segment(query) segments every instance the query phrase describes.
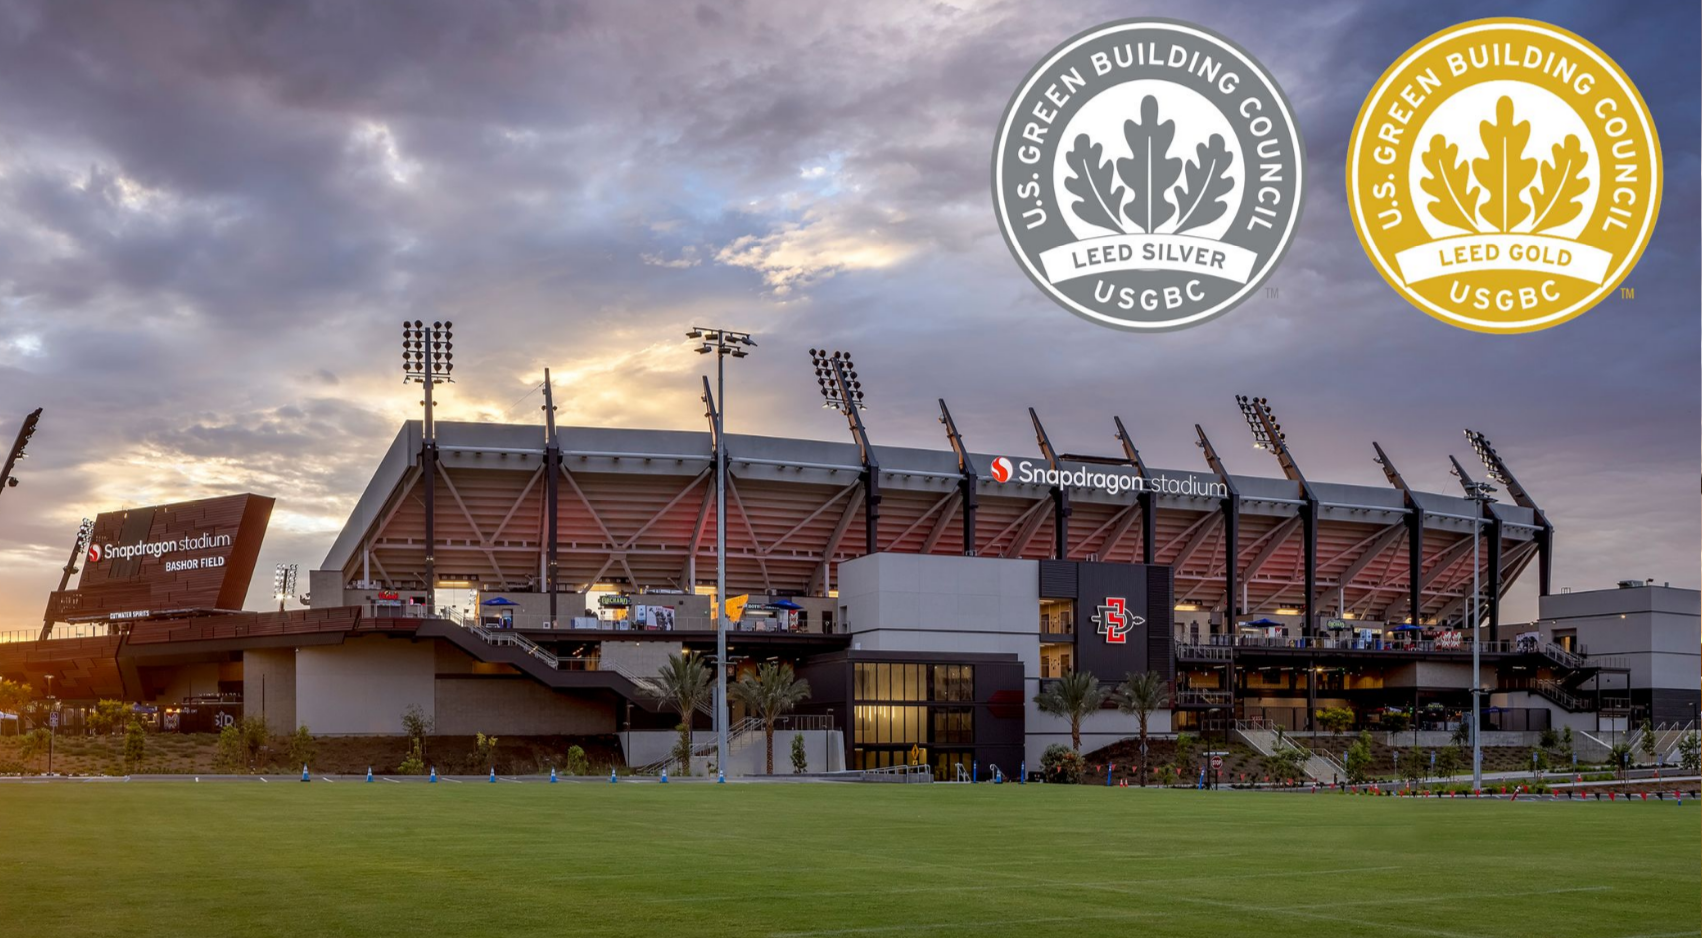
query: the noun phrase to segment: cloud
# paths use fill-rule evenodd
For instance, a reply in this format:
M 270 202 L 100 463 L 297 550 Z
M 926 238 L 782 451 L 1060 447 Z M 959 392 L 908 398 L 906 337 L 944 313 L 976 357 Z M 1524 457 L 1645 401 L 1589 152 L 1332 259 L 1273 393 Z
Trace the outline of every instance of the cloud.
M 1368 87 L 1398 53 L 1431 32 L 1476 15 L 1468 2 L 1398 5 L 1340 0 L 1295 12 L 1252 1 L 1214 4 L 1197 16 L 1259 56 L 1286 88 L 1309 148 L 1306 202 L 1297 236 L 1267 294 L 1202 328 L 1156 336 L 1117 335 L 1061 312 L 1018 272 L 994 226 L 988 176 L 994 126 L 1023 74 L 1061 39 L 1110 18 L 1174 14 L 1166 4 L 878 3 L 820 7 L 777 2 L 618 5 L 508 0 L 274 6 L 0 1 L 0 407 L 0 434 L 34 405 L 46 410 L 19 487 L 0 496 L 0 630 L 38 616 L 81 516 L 123 505 L 252 489 L 281 498 L 265 558 L 316 565 L 402 420 L 418 416 L 418 394 L 396 371 L 398 319 L 454 319 L 458 381 L 440 394 L 440 418 L 533 421 L 544 368 L 552 369 L 562 423 L 700 428 L 700 361 L 682 337 L 694 323 L 752 330 L 762 345 L 728 372 L 730 430 L 837 439 L 845 432 L 807 398 L 806 349 L 826 345 L 854 351 L 870 395 L 869 427 L 880 443 L 942 446 L 932 401 L 944 395 L 972 447 L 1024 453 L 1033 445 L 1024 407 L 1035 405 L 1064 449 L 1107 450 L 1110 414 L 1121 413 L 1153 464 L 1199 469 L 1193 424 L 1202 423 L 1237 472 L 1276 473 L 1268 455 L 1246 448 L 1233 393 L 1270 396 L 1309 477 L 1383 485 L 1368 444 L 1378 438 L 1418 485 L 1450 492 L 1446 454 L 1463 452 L 1462 425 L 1488 431 L 1559 526 L 1559 582 L 1584 589 L 1629 574 L 1696 585 L 1694 497 L 1702 402 L 1698 402 L 1698 67 L 1693 47 L 1647 37 L 1698 33 L 1693 5 L 1624 10 L 1529 2 L 1505 11 L 1553 21 L 1589 37 L 1630 70 L 1657 115 L 1667 166 L 1661 225 L 1633 279 L 1636 295 L 1540 335 L 1488 338 L 1439 325 L 1398 300 L 1369 266 L 1349 226 L 1340 179 L 1348 130 Z

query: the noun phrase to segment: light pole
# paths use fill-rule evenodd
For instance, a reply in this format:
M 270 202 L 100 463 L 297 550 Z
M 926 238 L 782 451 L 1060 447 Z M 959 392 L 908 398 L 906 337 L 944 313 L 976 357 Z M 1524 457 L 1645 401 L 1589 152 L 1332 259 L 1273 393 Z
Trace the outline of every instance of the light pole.
M 26 448 L 36 430 L 43 408 L 37 408 L 25 417 L 14 443 L 0 467 L 0 491 L 19 485 L 18 479 L 11 474 L 18 461 L 26 456 Z
M 452 383 L 452 322 L 440 321 L 428 325 L 417 319 L 403 322 L 403 352 L 404 381 L 421 383 L 424 391 L 422 406 L 424 410 L 421 450 L 420 454 L 424 495 L 424 523 L 425 545 L 424 572 L 428 617 L 436 616 L 435 591 L 435 551 L 434 528 L 435 468 L 437 457 L 433 410 L 433 388 L 437 383 Z
M 728 723 L 726 675 L 727 656 L 726 579 L 726 448 L 724 440 L 724 363 L 727 355 L 742 359 L 755 344 L 748 333 L 693 327 L 686 336 L 701 343 L 697 351 L 701 354 L 716 354 L 717 380 L 714 422 L 716 477 L 716 573 L 717 641 L 715 711 L 714 718 L 717 743 L 717 771 L 726 773 L 728 751 L 727 728 Z
M 1487 483 L 1462 479 L 1467 499 L 1480 506 L 1478 513 L 1472 520 L 1473 555 L 1472 590 L 1470 609 L 1472 629 L 1473 666 L 1471 739 L 1473 791 L 1478 791 L 1482 788 L 1480 725 L 1480 705 L 1482 693 L 1480 672 L 1481 664 L 1481 622 L 1478 606 L 1481 593 L 1480 582 L 1480 550 L 1482 515 L 1486 506 L 1495 500 L 1490 494 L 1496 490 Z

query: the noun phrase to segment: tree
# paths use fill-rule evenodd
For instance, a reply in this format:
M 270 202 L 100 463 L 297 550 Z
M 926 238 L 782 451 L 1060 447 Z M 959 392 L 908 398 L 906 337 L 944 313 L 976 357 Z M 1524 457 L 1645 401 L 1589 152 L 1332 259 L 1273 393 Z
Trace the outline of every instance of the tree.
M 1626 779 L 1630 768 L 1632 747 L 1629 741 L 1623 739 L 1616 742 L 1610 750 L 1610 762 L 1616 773 L 1622 781 Z
M 1684 771 L 1694 773 L 1702 769 L 1702 738 L 1695 730 L 1684 735 L 1678 746 L 1681 766 Z
M 1457 746 L 1465 746 L 1469 744 L 1470 740 L 1470 724 L 1464 716 L 1456 725 L 1450 737 L 1451 744 Z
M 1456 774 L 1464 764 L 1465 760 L 1464 753 L 1459 746 L 1450 744 L 1437 752 L 1436 771 L 1438 775 L 1445 778 Z
M 1144 787 L 1147 783 L 1148 723 L 1151 712 L 1167 705 L 1169 698 L 1168 687 L 1162 675 L 1150 670 L 1143 673 L 1128 672 L 1125 680 L 1117 689 L 1114 695 L 1119 710 L 1125 714 L 1133 714 L 1138 721 L 1140 763 L 1140 784 Z
M 494 771 L 495 765 L 495 753 L 499 738 L 481 733 L 477 733 L 475 740 L 479 760 L 484 764 L 486 768 Z
M 1382 728 L 1391 733 L 1399 733 L 1410 726 L 1409 715 L 1404 711 L 1396 709 L 1388 709 L 1383 715 L 1381 721 Z
M 1198 737 L 1185 732 L 1180 732 L 1175 742 L 1174 753 L 1172 766 L 1180 773 L 1191 773 L 1195 767 L 1199 742 Z
M 291 766 L 309 765 L 315 760 L 316 752 L 316 743 L 307 726 L 302 723 L 291 737 L 290 744 Z
M 418 704 L 409 704 L 404 710 L 401 716 L 401 721 L 405 736 L 409 742 L 409 754 L 417 755 L 423 760 L 427 751 L 427 739 L 434 729 L 434 719 L 426 714 Z
M 104 735 L 115 731 L 123 725 L 128 707 L 123 701 L 104 699 L 98 701 L 92 711 L 87 714 L 87 725 L 94 735 Z
M 424 775 L 428 768 L 424 762 L 420 739 L 410 739 L 408 755 L 399 763 L 397 770 L 398 774 L 409 775 Z
M 1347 706 L 1338 708 L 1324 708 L 1319 710 L 1316 715 L 1316 722 L 1334 737 L 1339 737 L 1341 733 L 1350 730 L 1356 721 L 1356 716 L 1353 710 Z
M 1053 681 L 1034 697 L 1034 701 L 1042 712 L 1069 719 L 1073 750 L 1079 752 L 1081 747 L 1080 726 L 1086 717 L 1098 711 L 1108 695 L 1091 672 L 1080 671 L 1068 674 Z
M 700 656 L 681 654 L 669 656 L 667 663 L 660 668 L 655 681 L 644 686 L 644 690 L 652 696 L 672 706 L 679 714 L 682 721 L 676 726 L 681 738 L 675 747 L 675 757 L 681 774 L 690 775 L 691 731 L 692 713 L 708 702 L 712 693 L 713 674 L 707 662 Z
M 146 732 L 140 720 L 132 720 L 126 730 L 123 745 L 123 754 L 127 772 L 133 772 L 140 764 L 145 754 L 146 740 Z
M 1655 763 L 1657 744 L 1656 735 L 1651 721 L 1645 719 L 1642 724 L 1639 740 L 1639 747 L 1644 755 L 1646 762 L 1651 764 Z
M 791 749 L 791 758 L 794 774 L 802 774 L 807 770 L 808 760 L 804 739 L 801 733 L 795 733 L 792 740 Z
M 268 729 L 264 721 L 258 717 L 248 717 L 236 724 L 239 729 L 246 757 L 247 763 L 252 764 L 257 762 L 260 752 L 265 748 L 268 738 Z
M 792 710 L 811 695 L 807 680 L 796 678 L 791 664 L 762 663 L 755 674 L 746 674 L 728 689 L 728 695 L 762 720 L 765 738 L 765 773 L 773 775 L 773 734 L 776 720 Z
M 1557 756 L 1564 762 L 1569 762 L 1573 759 L 1574 743 L 1574 735 L 1571 726 L 1563 727 L 1557 752 Z
M 1427 759 L 1423 750 L 1416 746 L 1412 746 L 1402 751 L 1397 760 L 1397 769 L 1402 778 L 1415 783 L 1425 775 Z
M 1360 784 L 1368 779 L 1373 760 L 1372 745 L 1373 741 L 1369 731 L 1362 731 L 1357 739 L 1348 749 L 1344 758 L 1343 764 L 1347 774 L 1347 781 L 1351 784 Z
M 29 702 L 32 696 L 29 686 L 25 684 L 4 679 L 0 679 L 0 711 L 16 714 L 20 713 Z

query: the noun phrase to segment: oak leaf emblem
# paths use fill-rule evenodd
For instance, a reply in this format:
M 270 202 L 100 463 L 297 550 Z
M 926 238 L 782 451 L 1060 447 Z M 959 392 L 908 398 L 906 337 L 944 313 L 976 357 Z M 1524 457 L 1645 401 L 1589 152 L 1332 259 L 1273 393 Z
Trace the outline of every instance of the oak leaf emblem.
M 1062 185 L 1074 198 L 1069 207 L 1083 222 L 1117 233 L 1177 233 L 1207 225 L 1221 217 L 1228 208 L 1227 197 L 1235 184 L 1228 172 L 1234 158 L 1222 137 L 1215 134 L 1196 146 L 1192 160 L 1170 155 L 1175 143 L 1175 121 L 1161 119 L 1157 98 L 1146 96 L 1140 102 L 1136 119 L 1124 121 L 1123 135 L 1128 154 L 1111 161 L 1104 145 L 1080 133 L 1064 158 L 1070 173 Z
M 1568 135 L 1563 142 L 1554 144 L 1546 162 L 1526 155 L 1532 128 L 1529 121 L 1517 121 L 1512 98 L 1504 95 L 1497 100 L 1493 119 L 1480 122 L 1479 135 L 1487 153 L 1469 163 L 1460 156 L 1459 147 L 1441 134 L 1434 135 L 1421 159 L 1425 174 L 1420 180 L 1420 189 L 1433 200 L 1425 207 L 1436 222 L 1471 233 L 1510 233 L 1529 219 L 1531 233 L 1555 228 L 1575 219 L 1583 208 L 1581 200 L 1589 185 L 1583 174 L 1589 158 L 1576 135 Z

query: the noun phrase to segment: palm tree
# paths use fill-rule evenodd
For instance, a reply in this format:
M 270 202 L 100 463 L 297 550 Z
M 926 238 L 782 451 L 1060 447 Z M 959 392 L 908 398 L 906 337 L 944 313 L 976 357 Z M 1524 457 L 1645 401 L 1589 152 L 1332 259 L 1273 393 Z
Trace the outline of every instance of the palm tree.
M 690 774 L 691 730 L 692 714 L 707 702 L 712 693 L 713 675 L 709 666 L 701 657 L 685 653 L 669 656 L 667 663 L 659 669 L 656 681 L 644 685 L 644 690 L 652 696 L 674 707 L 680 713 L 681 721 L 678 729 L 681 739 L 678 749 L 685 761 L 682 772 Z
M 727 695 L 763 719 L 766 747 L 766 774 L 773 775 L 773 736 L 776 719 L 792 710 L 796 705 L 810 696 L 808 680 L 795 678 L 791 664 L 764 663 L 760 665 L 755 675 L 747 674 L 729 688 Z
M 1169 700 L 1168 686 L 1161 674 L 1150 670 L 1143 673 L 1128 672 L 1125 680 L 1117 689 L 1114 695 L 1119 710 L 1125 714 L 1133 714 L 1138 722 L 1141 755 L 1140 782 L 1143 787 L 1147 784 L 1147 751 L 1148 721 L 1151 712 L 1167 705 Z
M 1080 727 L 1083 719 L 1100 709 L 1108 695 L 1091 673 L 1083 671 L 1071 673 L 1053 681 L 1034 697 L 1034 701 L 1043 713 L 1066 718 L 1070 721 L 1072 744 L 1075 751 L 1079 752 L 1081 744 Z

